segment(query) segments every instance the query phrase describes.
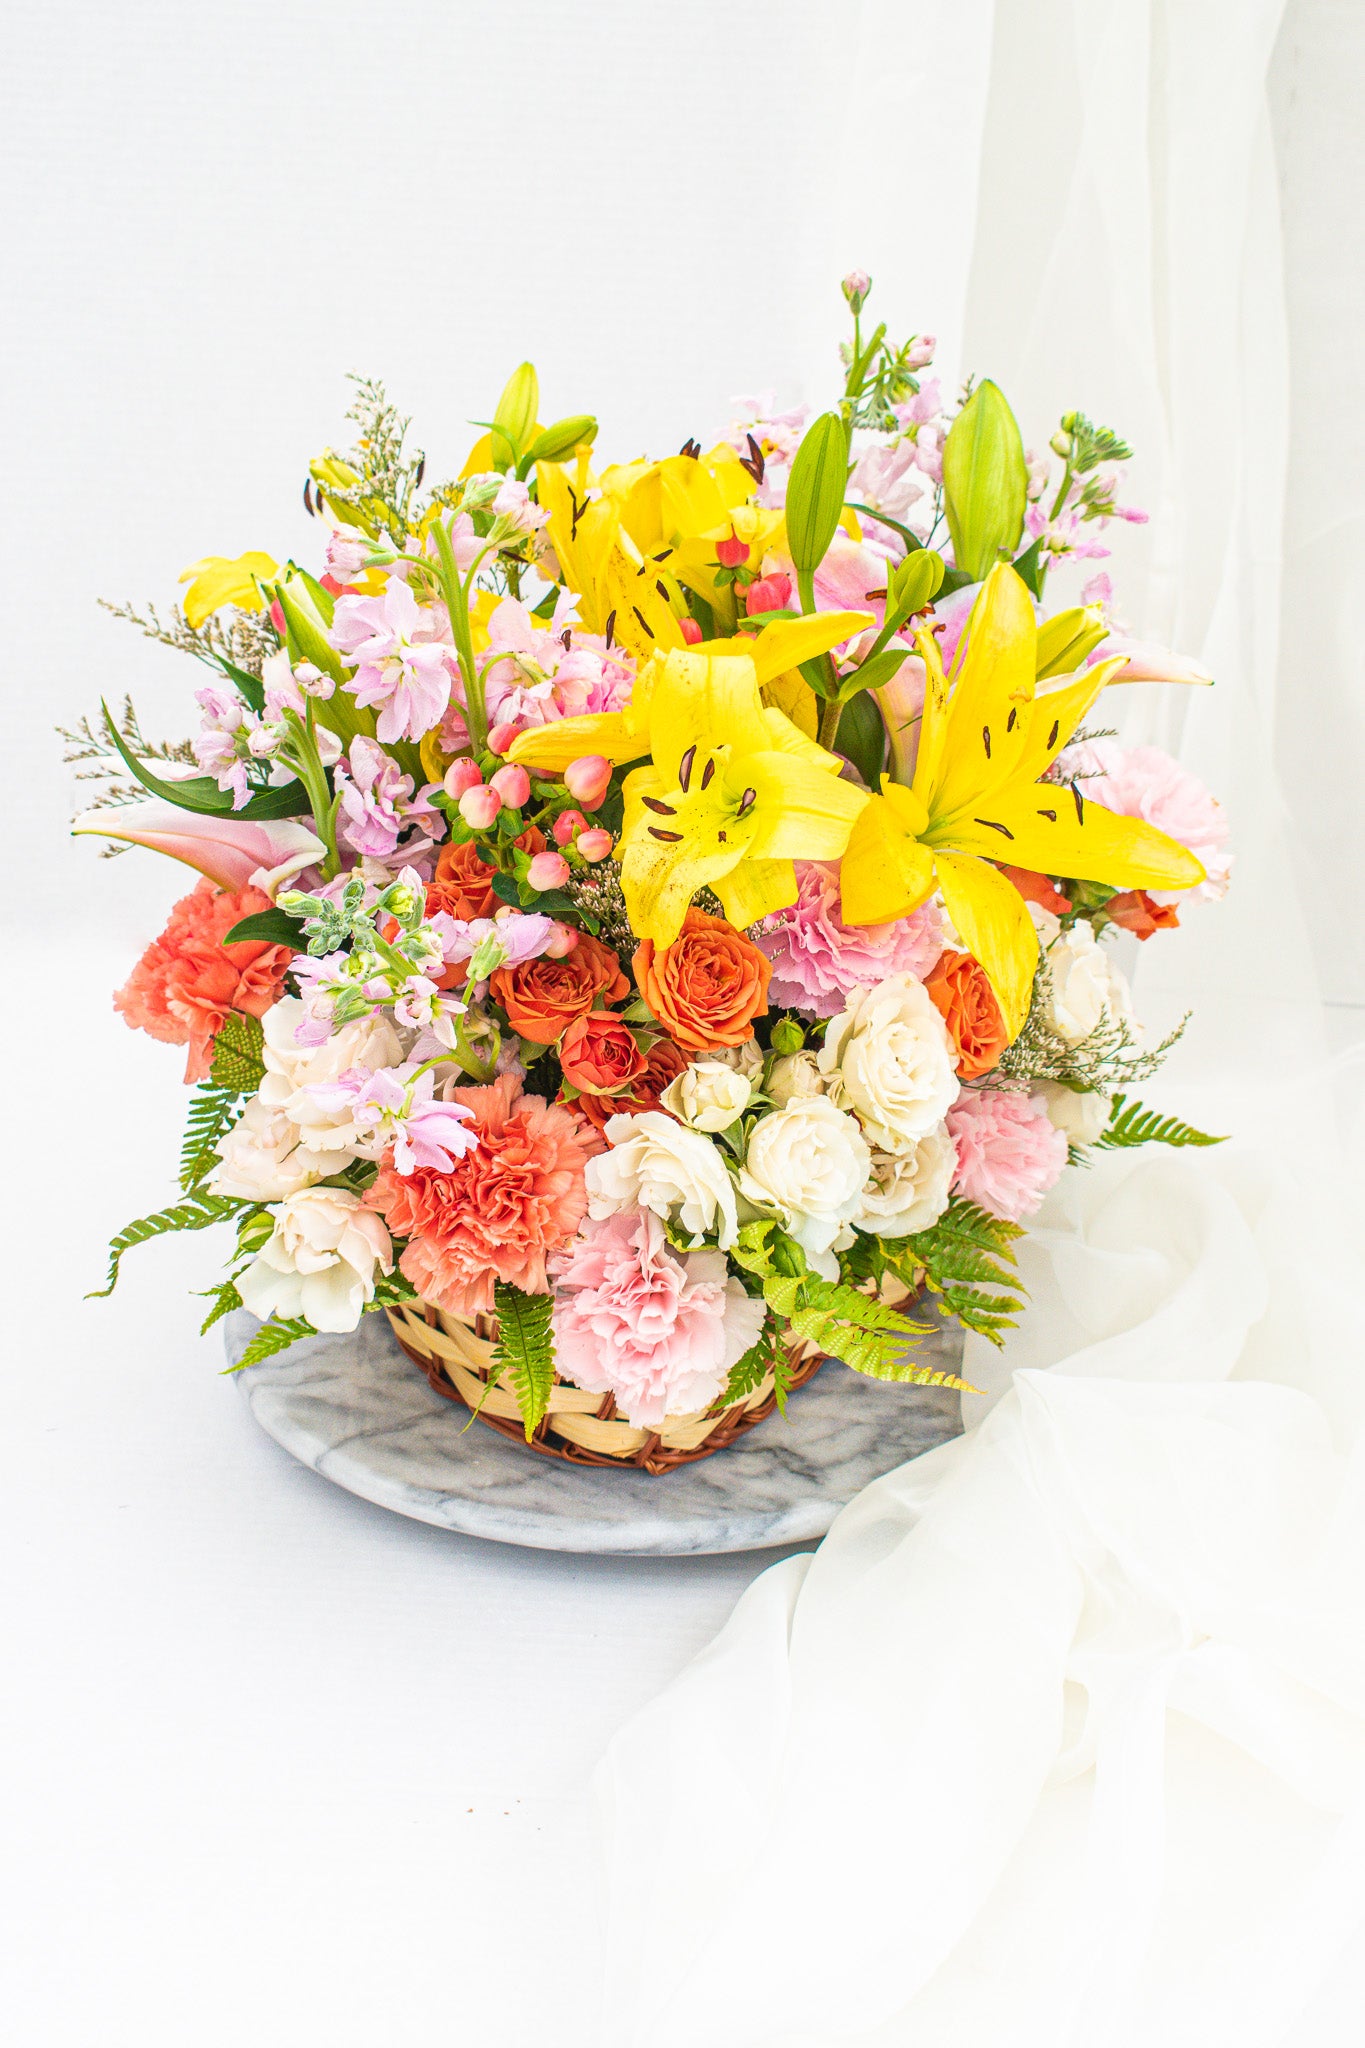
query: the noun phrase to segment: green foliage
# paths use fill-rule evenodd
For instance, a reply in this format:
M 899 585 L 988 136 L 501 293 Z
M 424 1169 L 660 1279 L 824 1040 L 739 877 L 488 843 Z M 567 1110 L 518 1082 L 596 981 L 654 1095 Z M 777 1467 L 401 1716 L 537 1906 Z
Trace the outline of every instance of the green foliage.
M 258 1088 L 265 1072 L 263 1057 L 263 1028 L 260 1019 L 232 1009 L 228 1012 L 214 1042 L 214 1051 L 210 1077 L 214 1087 L 248 1095 Z
M 1139 1102 L 1118 1094 L 1113 1099 L 1109 1124 L 1096 1142 L 1098 1147 L 1108 1149 L 1134 1147 L 1149 1143 L 1158 1143 L 1173 1147 L 1207 1147 L 1225 1142 L 1225 1137 L 1209 1135 L 1173 1117 L 1162 1117 L 1158 1112 L 1147 1109 Z
M 499 1336 L 495 1357 L 495 1371 L 508 1377 L 522 1414 L 526 1438 L 529 1442 L 546 1409 L 555 1374 L 551 1324 L 552 1296 L 528 1294 L 501 1279 L 495 1284 L 495 1307 L 499 1322 Z
M 180 1186 L 185 1193 L 198 1189 L 217 1163 L 219 1146 L 240 1112 L 239 1090 L 216 1084 L 211 1078 L 199 1084 L 192 1096 L 180 1158 Z
M 840 714 L 835 746 L 858 771 L 867 787 L 874 791 L 878 790 L 885 759 L 887 740 L 885 724 L 876 700 L 864 689 L 844 704 Z
M 163 1234 L 202 1230 L 237 1213 L 244 1205 L 235 1199 L 215 1196 L 200 1190 L 184 1201 L 130 1223 L 111 1240 L 108 1277 L 104 1288 L 90 1291 L 86 1298 L 102 1298 L 112 1293 L 117 1281 L 122 1256 L 132 1248 Z
M 881 1250 L 890 1266 L 908 1281 L 915 1267 L 923 1267 L 927 1286 L 966 1327 L 1000 1345 L 1023 1304 L 1011 1290 L 1019 1286 L 1012 1245 L 1023 1233 L 1019 1226 L 995 1217 L 962 1197 L 955 1197 L 932 1226 L 903 1240 L 904 1253 L 883 1241 Z
M 1019 428 L 1005 397 L 993 382 L 986 379 L 975 389 L 955 419 L 943 445 L 944 506 L 953 543 L 955 564 L 974 581 L 984 578 L 1002 554 L 1012 555 L 1022 533 L 1027 500 L 1027 468 Z
M 276 1315 L 264 1322 L 252 1338 L 238 1361 L 226 1370 L 230 1373 L 241 1371 L 279 1353 L 300 1339 L 317 1334 L 312 1325 L 303 1317 L 282 1318 Z
M 265 786 L 252 795 L 241 809 L 234 811 L 231 791 L 220 790 L 214 778 L 202 776 L 171 780 L 155 775 L 125 741 L 105 702 L 100 703 L 105 730 L 128 770 L 147 791 L 180 808 L 201 815 L 227 815 L 250 820 L 293 817 L 309 811 L 309 799 L 302 783 L 296 779 L 281 787 Z
M 230 944 L 251 941 L 264 941 L 274 944 L 287 946 L 294 951 L 304 951 L 306 943 L 301 920 L 291 917 L 276 905 L 267 910 L 252 914 L 235 923 L 226 935 L 223 944 Z
M 799 579 L 809 579 L 825 557 L 840 521 L 848 472 L 849 444 L 845 423 L 836 411 L 819 415 L 803 436 L 792 465 L 785 500 L 788 548 Z
M 711 1413 L 721 1413 L 746 1400 L 760 1388 L 769 1373 L 773 1373 L 779 1408 L 785 1412 L 786 1395 L 790 1385 L 791 1369 L 782 1344 L 780 1324 L 770 1311 L 766 1316 L 758 1338 L 732 1368 L 723 1392 L 712 1405 Z
M 225 1315 L 243 1306 L 235 1278 L 229 1277 L 217 1283 L 211 1288 L 204 1291 L 201 1297 L 207 1299 L 212 1303 L 201 1325 L 201 1336 Z

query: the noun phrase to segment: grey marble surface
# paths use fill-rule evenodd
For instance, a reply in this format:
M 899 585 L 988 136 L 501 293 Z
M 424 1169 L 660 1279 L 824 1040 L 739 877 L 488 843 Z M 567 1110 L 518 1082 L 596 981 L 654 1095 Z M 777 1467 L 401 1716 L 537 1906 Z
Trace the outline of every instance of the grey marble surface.
M 526 1546 L 573 1552 L 667 1555 L 757 1549 L 821 1537 L 842 1507 L 871 1480 L 960 1432 L 959 1396 L 952 1390 L 879 1384 L 831 1361 L 789 1400 L 787 1418 L 774 1414 L 723 1452 L 661 1475 L 580 1467 L 540 1455 L 470 1418 L 468 1410 L 437 1395 L 398 1347 L 383 1315 L 371 1314 L 352 1335 L 307 1339 L 236 1377 L 260 1427 L 295 1457 L 341 1487 L 406 1516 L 470 1535 Z M 919 1354 L 941 1371 L 959 1369 L 961 1331 L 941 1323 Z M 224 1323 L 228 1363 L 235 1363 L 258 1324 L 241 1310 Z

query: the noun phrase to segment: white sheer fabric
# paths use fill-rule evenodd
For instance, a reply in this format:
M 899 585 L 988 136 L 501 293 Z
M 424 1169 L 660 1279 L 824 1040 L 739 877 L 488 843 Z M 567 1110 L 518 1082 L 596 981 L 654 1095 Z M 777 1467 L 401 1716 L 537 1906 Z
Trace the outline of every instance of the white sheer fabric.
M 1274 0 L 1065 5 L 997 9 L 965 358 L 1000 379 L 1030 424 L 1079 401 L 1138 442 L 1151 552 L 1123 587 L 1143 633 L 1207 658 L 1221 682 L 1213 693 L 1134 693 L 1125 729 L 1176 747 L 1229 801 L 1239 856 L 1233 895 L 1142 964 L 1138 1008 L 1158 1022 L 1177 997 L 1197 1004 L 1196 1023 L 1171 1066 L 1170 1099 L 1237 1140 L 1217 1152 L 1109 1157 L 1055 1192 L 1024 1252 L 1033 1304 L 1002 1358 L 973 1342 L 967 1436 L 873 1486 L 845 1512 L 814 1559 L 792 1558 L 755 1582 L 717 1643 L 615 1741 L 599 1779 L 610 1836 L 608 2009 L 610 2048 L 826 2048 L 1076 2048 L 1279 2043 L 1357 1922 L 1365 1899 L 1365 1496 L 1358 1445 L 1365 1358 L 1350 1293 L 1357 1261 L 1344 1158 L 1358 1124 L 1360 1059 L 1328 1068 L 1272 766 L 1286 413 L 1282 294 L 1265 78 L 1281 12 Z M 1016 177 L 1030 137 L 1032 179 Z

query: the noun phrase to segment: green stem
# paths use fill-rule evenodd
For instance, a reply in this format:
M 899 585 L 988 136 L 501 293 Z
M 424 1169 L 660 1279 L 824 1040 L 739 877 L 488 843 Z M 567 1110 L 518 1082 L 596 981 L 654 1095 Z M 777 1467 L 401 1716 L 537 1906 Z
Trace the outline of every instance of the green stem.
M 473 754 L 482 752 L 486 743 L 487 725 L 482 686 L 474 661 L 468 609 L 468 583 L 462 582 L 455 560 L 449 531 L 444 520 L 437 518 L 432 527 L 440 559 L 440 579 L 455 639 L 457 658 L 465 688 L 467 725 Z M 478 566 L 477 561 L 470 573 L 470 582 Z
M 843 707 L 836 698 L 826 698 L 822 704 L 818 737 L 819 744 L 830 751 L 834 750 Z
M 294 744 L 280 750 L 294 768 L 308 795 L 315 833 L 327 849 L 321 869 L 325 880 L 333 878 L 340 867 L 335 838 L 336 801 L 328 787 L 313 733 L 313 703 L 309 700 L 307 725 L 292 711 L 285 712 L 286 721 L 294 735 Z

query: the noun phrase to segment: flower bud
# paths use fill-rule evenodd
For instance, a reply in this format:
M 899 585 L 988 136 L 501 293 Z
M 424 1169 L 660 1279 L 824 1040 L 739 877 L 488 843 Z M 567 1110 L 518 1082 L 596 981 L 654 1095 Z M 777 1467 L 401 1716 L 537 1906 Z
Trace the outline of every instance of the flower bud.
M 494 725 L 489 731 L 487 742 L 489 751 L 500 756 L 506 753 L 521 727 L 518 721 L 505 721 Z
M 526 878 L 532 888 L 538 891 L 546 891 L 560 888 L 569 879 L 570 869 L 562 854 L 547 849 L 533 856 L 530 862 Z
M 502 807 L 502 799 L 493 787 L 481 785 L 473 787 L 467 787 L 459 798 L 459 811 L 466 824 L 475 830 L 486 829 L 495 822 Z
M 916 337 L 909 351 L 907 358 L 908 367 L 913 370 L 925 367 L 932 361 L 936 347 L 936 336 L 927 334 Z
M 579 935 L 576 928 L 556 923 L 552 933 L 544 948 L 545 957 L 556 959 L 564 958 L 577 948 Z
M 716 542 L 716 558 L 721 566 L 727 568 L 736 568 L 747 562 L 750 551 L 749 544 L 732 532 L 730 538 Z
M 794 1019 L 784 1017 L 774 1026 L 771 1036 L 772 1049 L 780 1055 L 791 1055 L 801 1050 L 804 1045 L 804 1034 L 802 1028 Z
M 685 645 L 698 645 L 703 639 L 703 632 L 700 622 L 688 616 L 679 620 L 679 626 Z
M 571 809 L 563 812 L 555 821 L 552 828 L 552 835 L 557 845 L 562 848 L 572 843 L 575 833 L 587 827 L 587 821 L 581 811 Z
M 508 764 L 495 772 L 490 778 L 489 785 L 509 808 L 521 809 L 529 798 L 531 791 L 530 777 L 526 769 L 518 764 Z
M 869 274 L 862 270 L 853 270 L 844 277 L 841 283 L 841 289 L 846 300 L 855 315 L 859 313 L 870 291 L 871 281 Z
M 565 770 L 563 778 L 566 787 L 574 798 L 589 809 L 594 809 L 604 798 L 610 783 L 612 770 L 611 764 L 604 756 L 588 755 L 574 759 Z
M 577 850 L 588 863 L 596 863 L 608 857 L 612 850 L 613 844 L 612 835 L 603 828 L 592 828 L 579 834 L 577 842 Z
M 458 802 L 467 790 L 479 787 L 482 782 L 482 776 L 476 762 L 466 757 L 455 760 L 445 772 L 441 783 L 447 795 Z
M 751 615 L 785 608 L 789 603 L 792 592 L 791 580 L 785 574 L 778 572 L 759 579 L 749 586 L 745 594 L 746 613 Z

